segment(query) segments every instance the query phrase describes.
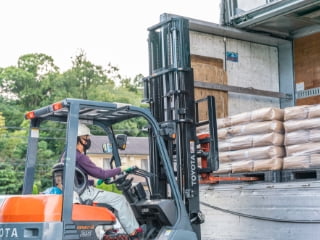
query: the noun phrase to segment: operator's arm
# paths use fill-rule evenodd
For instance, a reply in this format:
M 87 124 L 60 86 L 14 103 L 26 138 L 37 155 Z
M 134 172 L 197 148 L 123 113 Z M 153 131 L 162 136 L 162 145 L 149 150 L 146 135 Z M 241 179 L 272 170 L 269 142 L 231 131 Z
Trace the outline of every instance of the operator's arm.
M 106 170 L 96 166 L 94 162 L 92 162 L 90 158 L 86 155 L 82 154 L 81 153 L 77 151 L 76 162 L 77 160 L 77 166 L 83 170 L 87 174 L 91 176 L 96 178 L 105 179 L 113 177 L 121 173 L 121 168 L 117 168 L 111 169 Z

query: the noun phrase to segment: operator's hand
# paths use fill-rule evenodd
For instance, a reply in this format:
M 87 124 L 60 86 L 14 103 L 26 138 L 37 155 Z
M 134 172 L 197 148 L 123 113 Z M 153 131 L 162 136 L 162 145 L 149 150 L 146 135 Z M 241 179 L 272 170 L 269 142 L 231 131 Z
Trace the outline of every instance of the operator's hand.
M 130 173 L 134 170 L 137 169 L 137 166 L 126 167 L 122 166 L 120 167 L 122 172 Z
M 102 183 L 109 184 L 109 183 L 111 180 L 112 179 L 108 178 L 104 180 L 100 179 L 98 179 L 97 184 L 97 185 L 101 185 Z
M 97 184 L 97 185 L 101 185 L 104 181 L 102 179 L 98 179 Z

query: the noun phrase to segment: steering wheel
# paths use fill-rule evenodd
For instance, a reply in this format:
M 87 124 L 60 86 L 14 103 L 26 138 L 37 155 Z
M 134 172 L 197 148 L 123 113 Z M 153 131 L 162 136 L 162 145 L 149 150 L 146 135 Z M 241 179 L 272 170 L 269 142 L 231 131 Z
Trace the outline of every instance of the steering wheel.
M 135 166 L 133 166 L 124 171 L 112 178 L 108 178 L 104 180 L 102 180 L 104 183 L 109 184 L 121 184 L 125 181 L 127 176 L 132 173 L 135 174 L 136 171 L 140 169 L 139 168 Z
M 105 183 L 108 184 L 120 184 L 126 180 L 128 174 L 126 173 L 122 173 L 117 175 L 113 178 L 112 178 L 104 180 Z

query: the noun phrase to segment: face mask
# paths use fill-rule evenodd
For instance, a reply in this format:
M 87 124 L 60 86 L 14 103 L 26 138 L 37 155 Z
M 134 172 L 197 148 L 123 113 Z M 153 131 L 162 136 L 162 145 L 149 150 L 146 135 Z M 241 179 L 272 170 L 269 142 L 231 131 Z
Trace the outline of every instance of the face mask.
M 91 146 L 91 141 L 92 140 L 88 139 L 84 141 L 86 141 L 85 145 L 82 141 L 81 143 L 83 146 L 85 151 L 89 149 Z

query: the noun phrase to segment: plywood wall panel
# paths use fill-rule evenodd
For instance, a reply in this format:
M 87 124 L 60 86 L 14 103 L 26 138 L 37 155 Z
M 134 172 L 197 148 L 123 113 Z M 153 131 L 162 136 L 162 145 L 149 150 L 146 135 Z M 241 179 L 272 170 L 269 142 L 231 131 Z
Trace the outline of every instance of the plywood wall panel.
M 213 58 L 197 56 L 198 55 L 191 55 L 191 65 L 193 69 L 194 73 L 194 80 L 196 81 L 223 84 L 227 85 L 227 79 L 226 72 L 222 69 L 223 64 L 223 60 Z M 200 88 L 195 88 L 195 100 L 201 99 L 211 95 L 215 97 L 216 107 L 216 113 L 218 118 L 220 118 L 228 116 L 228 94 L 227 92 L 208 89 Z M 199 119 L 204 120 L 208 119 L 207 116 L 207 109 L 206 105 L 202 105 L 204 106 L 199 106 Z
M 297 106 L 306 105 L 310 105 L 320 103 L 320 96 L 312 96 L 312 97 L 297 99 L 296 104 Z
M 315 34 L 311 35 L 300 38 L 294 40 L 294 65 L 295 77 L 296 83 L 304 83 L 304 90 L 320 87 L 320 57 L 319 59 L 320 53 L 320 32 Z M 296 105 L 311 104 L 316 104 L 320 103 L 320 96 L 315 96 L 307 98 L 301 99 L 297 99 Z

